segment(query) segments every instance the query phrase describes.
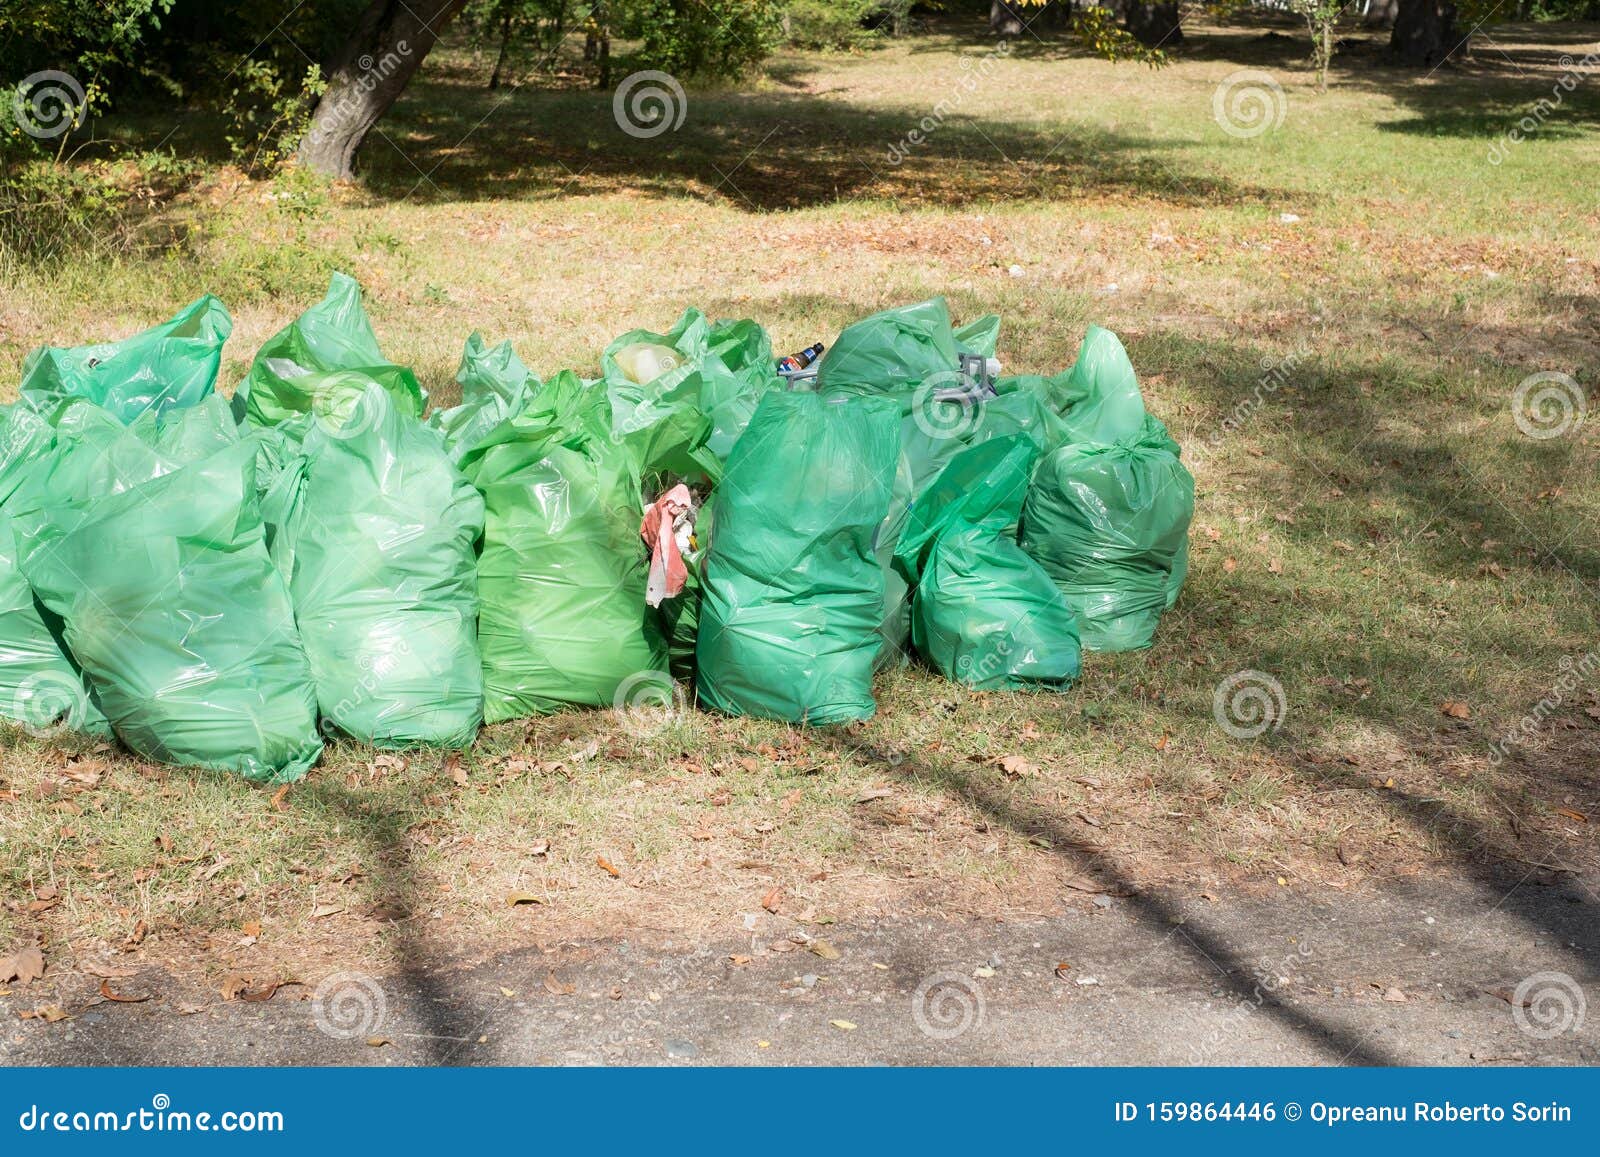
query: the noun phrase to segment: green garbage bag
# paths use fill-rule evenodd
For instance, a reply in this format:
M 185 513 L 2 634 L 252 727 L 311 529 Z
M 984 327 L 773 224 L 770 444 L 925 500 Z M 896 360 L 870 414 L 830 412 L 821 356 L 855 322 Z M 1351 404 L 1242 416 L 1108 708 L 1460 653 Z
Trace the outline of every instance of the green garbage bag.
M 476 639 L 477 612 L 475 543 L 483 529 L 483 499 L 447 458 L 441 435 L 402 413 L 379 384 L 370 381 L 339 423 L 298 419 L 304 429 L 298 454 L 281 467 L 263 504 L 264 515 L 276 528 L 270 553 L 287 583 L 325 724 L 366 743 L 384 747 L 471 745 L 482 717 L 483 681 Z
M 1046 456 L 1037 469 L 1023 509 L 1019 543 L 1054 579 L 1078 615 L 1083 647 L 1099 652 L 1148 648 L 1162 612 L 1175 600 L 1186 567 L 1188 530 L 1194 508 L 1194 478 L 1179 460 L 1180 449 L 1159 420 L 1145 412 L 1132 367 L 1120 342 L 1108 331 L 1092 326 L 1064 386 L 1072 404 L 1063 417 L 1071 440 Z
M 24 362 L 20 395 L 41 411 L 71 396 L 86 398 L 127 424 L 146 411 L 193 406 L 212 392 L 219 371 L 222 347 L 233 327 L 231 318 L 219 299 L 207 294 L 167 321 L 122 341 L 67 349 L 44 347 L 34 350 Z
M 981 690 L 1035 689 L 1066 686 L 1080 674 L 1080 646 L 1074 614 L 1048 574 L 1016 545 L 1016 530 L 1038 446 L 1024 433 L 994 438 L 959 454 L 919 500 L 900 539 L 897 556 L 917 578 L 913 606 L 913 640 L 918 653 L 945 677 Z
M 148 426 L 125 434 L 146 441 L 163 474 L 125 488 L 57 493 L 57 503 L 16 517 L 20 567 L 39 600 L 65 623 L 64 641 L 85 672 L 117 734 L 136 754 L 156 761 L 235 771 L 254 781 L 287 782 L 301 778 L 320 755 L 313 686 L 286 590 L 266 551 L 254 480 L 256 446 L 242 439 L 188 463 L 165 458 L 164 452 L 191 451 L 205 439 L 184 431 Z M 208 405 L 170 412 L 173 423 L 214 426 Z M 94 452 L 94 438 L 55 452 L 76 456 Z
M 486 522 L 478 565 L 479 639 L 485 682 L 485 719 L 490 722 L 555 711 L 565 705 L 613 706 L 632 678 L 666 670 L 667 660 L 653 610 L 646 605 L 647 557 L 639 532 L 643 509 L 637 462 L 611 438 L 605 397 L 566 370 L 543 385 L 523 412 L 503 422 L 467 454 L 462 469 L 485 498 Z
M 514 352 L 508 340 L 490 348 L 480 334 L 475 332 L 467 339 L 456 378 L 462 392 L 462 401 L 457 407 L 431 412 L 427 424 L 440 433 L 452 462 L 459 465 L 466 454 L 479 444 L 486 435 L 503 421 L 521 412 L 541 384 Z
M 712 321 L 697 309 L 687 309 L 666 335 L 638 329 L 621 335 L 607 346 L 602 357 L 602 380 L 612 407 L 615 428 L 642 450 L 643 470 L 693 479 L 699 473 L 710 475 L 728 456 L 765 393 L 784 386 L 777 374 L 769 335 L 754 320 Z M 710 422 L 706 430 L 692 417 L 694 411 Z
M 59 638 L 59 624 L 39 605 L 19 568 L 9 504 L 29 467 L 39 462 L 52 446 L 52 434 L 44 419 L 26 405 L 0 406 L 0 718 L 20 724 L 35 734 L 47 734 L 59 728 L 109 736 L 109 726 L 82 674 Z
M 875 710 L 871 682 L 882 614 L 883 576 L 872 542 L 888 508 L 898 454 L 899 416 L 894 401 L 880 398 L 828 398 L 809 392 L 767 394 L 729 458 L 724 482 L 713 494 L 713 527 L 705 564 L 697 646 L 697 685 L 701 703 L 723 712 L 819 725 L 869 718 Z
M 958 331 L 953 327 L 945 298 L 937 298 L 877 313 L 846 328 L 818 362 L 818 391 L 828 396 L 888 396 L 897 402 L 901 415 L 901 450 L 890 505 L 877 538 L 877 555 L 885 577 L 885 606 L 880 628 L 882 643 L 878 664 L 880 668 L 903 664 L 909 658 L 911 627 L 910 580 L 895 557 L 897 543 L 915 500 L 962 448 L 976 426 L 972 404 L 946 395 L 961 393 L 964 385 L 959 360 L 962 352 L 993 356 L 1000 319 L 991 314 Z
M 330 400 L 329 392 L 319 387 L 315 374 L 354 369 L 379 382 L 393 397 L 402 412 L 419 419 L 425 407 L 425 395 L 411 370 L 391 363 L 383 356 L 362 304 L 359 285 L 346 274 L 334 273 L 326 297 L 272 337 L 259 350 L 246 377 L 234 395 L 234 411 L 239 420 L 259 426 L 274 425 Z

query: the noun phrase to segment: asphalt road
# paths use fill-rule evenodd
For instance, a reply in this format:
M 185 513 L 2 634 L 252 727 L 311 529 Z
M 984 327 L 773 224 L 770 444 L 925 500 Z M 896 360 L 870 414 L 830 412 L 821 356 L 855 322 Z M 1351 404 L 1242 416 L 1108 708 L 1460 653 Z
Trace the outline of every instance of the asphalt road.
M 1360 895 L 1282 893 L 1255 899 L 1070 895 L 1065 915 L 1028 922 L 954 922 L 906 918 L 861 925 L 798 926 L 762 912 L 742 914 L 716 943 L 687 943 L 669 933 L 522 949 L 470 967 L 421 961 L 394 976 L 313 977 L 260 1003 L 227 1000 L 153 971 L 114 981 L 117 991 L 152 996 L 142 1003 L 103 1002 L 92 975 L 60 981 L 70 1019 L 49 1023 L 15 1015 L 32 1004 L 26 991 L 1 999 L 0 1064 L 502 1064 L 507 1065 L 1038 1064 L 1600 1064 L 1600 905 L 1594 882 L 1563 875 L 1519 882 L 1417 882 Z

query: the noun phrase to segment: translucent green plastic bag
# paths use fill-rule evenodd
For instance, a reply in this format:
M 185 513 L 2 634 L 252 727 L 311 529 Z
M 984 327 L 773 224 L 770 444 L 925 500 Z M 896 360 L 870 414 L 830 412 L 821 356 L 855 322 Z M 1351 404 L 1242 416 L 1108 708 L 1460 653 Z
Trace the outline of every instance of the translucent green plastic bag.
M 441 435 L 399 412 L 389 394 L 369 378 L 363 392 L 338 420 L 301 418 L 300 450 L 282 466 L 263 504 L 264 515 L 276 528 L 270 551 L 288 586 L 325 724 L 365 742 L 384 747 L 471 745 L 482 717 L 483 683 L 476 638 L 477 612 L 475 543 L 483 529 L 483 500 L 447 457 Z
M 359 285 L 346 274 L 334 273 L 326 297 L 272 337 L 259 350 L 247 376 L 234 395 L 234 410 L 239 419 L 260 426 L 270 426 L 310 411 L 330 396 L 318 386 L 317 373 L 355 370 L 375 380 L 392 395 L 401 412 L 419 420 L 425 407 L 425 395 L 410 369 L 393 364 L 383 356 L 362 304 Z
M 9 506 L 26 470 L 48 453 L 52 443 L 51 431 L 43 419 L 26 405 L 0 407 L 0 717 L 22 725 L 35 734 L 50 734 L 58 728 L 108 735 L 111 731 L 80 670 L 63 647 L 52 617 L 39 605 L 19 567 Z
M 913 603 L 913 640 L 918 653 L 945 677 L 980 690 L 1034 689 L 1065 686 L 1080 674 L 1080 647 L 1074 615 L 1048 574 L 1016 545 L 1016 529 L 1038 447 L 1026 434 L 1015 434 L 992 439 L 957 456 L 916 504 L 896 552 L 917 579 Z
M 962 448 L 977 426 L 971 404 L 946 398 L 945 394 L 961 390 L 960 354 L 994 355 L 1000 319 L 990 314 L 959 330 L 953 326 L 945 298 L 939 297 L 877 313 L 846 328 L 823 356 L 818 368 L 818 391 L 828 396 L 891 397 L 901 413 L 900 455 L 890 505 L 875 542 L 885 579 L 884 615 L 880 624 L 882 647 L 878 661 L 879 668 L 902 664 L 909 658 L 911 642 L 910 578 L 895 558 L 897 543 L 915 500 Z
M 565 371 L 550 380 L 533 397 L 525 411 L 499 425 L 465 457 L 464 471 L 485 498 L 486 522 L 478 568 L 480 609 L 479 638 L 485 680 L 485 719 L 491 722 L 554 711 L 567 704 L 613 706 L 632 678 L 666 670 L 667 660 L 653 611 L 645 602 L 649 562 L 639 532 L 643 511 L 640 479 L 634 458 L 611 438 L 603 394 L 587 389 L 575 375 Z
M 231 318 L 219 299 L 207 294 L 167 321 L 122 341 L 74 348 L 38 348 L 29 355 L 23 367 L 22 396 L 42 411 L 71 396 L 86 398 L 127 424 L 146 411 L 190 407 L 211 394 L 219 371 L 222 347 L 232 328 Z
M 1091 326 L 1073 369 L 1061 384 L 1071 407 L 1063 414 L 1071 441 L 1046 456 L 1037 469 L 1023 511 L 1019 543 L 1054 579 L 1078 615 L 1083 647 L 1099 652 L 1148 648 L 1162 612 L 1174 602 L 1186 568 L 1188 530 L 1194 508 L 1194 478 L 1179 460 L 1180 448 L 1157 419 L 1145 412 L 1133 370 L 1121 343 L 1108 331 Z
M 875 710 L 871 682 L 883 605 L 883 576 L 872 542 L 888 507 L 898 453 L 899 415 L 894 401 L 875 398 L 826 398 L 813 393 L 768 393 L 729 458 L 724 482 L 713 494 L 713 526 L 704 572 L 697 649 L 699 702 L 723 712 L 822 725 L 870 717 Z
M 463 394 L 459 406 L 444 410 L 436 410 L 428 416 L 428 425 L 440 433 L 452 462 L 457 464 L 499 424 L 523 410 L 541 384 L 514 352 L 508 340 L 490 348 L 476 331 L 467 340 L 456 378 Z
M 168 426 L 142 420 L 125 432 L 121 462 L 137 466 L 137 442 L 147 446 L 151 480 L 73 491 L 67 484 L 95 473 L 66 464 L 52 474 L 52 503 L 16 517 L 20 567 L 39 599 L 65 623 L 65 642 L 86 673 L 117 734 L 135 753 L 152 760 L 235 771 L 257 781 L 286 782 L 300 778 L 320 755 L 313 688 L 286 590 L 266 551 L 254 477 L 256 448 L 250 440 L 234 441 L 193 460 L 181 460 L 229 431 L 217 422 L 214 403 L 171 412 Z M 69 457 L 97 456 L 105 432 L 89 426 L 75 444 L 54 452 Z
M 614 428 L 636 449 L 644 474 L 669 474 L 691 479 L 699 475 L 714 481 L 719 468 L 748 424 L 763 394 L 783 386 L 775 371 L 771 341 L 763 328 L 752 320 L 711 321 L 699 309 L 687 309 L 666 335 L 637 329 L 621 335 L 607 346 L 602 357 L 602 380 L 611 403 Z

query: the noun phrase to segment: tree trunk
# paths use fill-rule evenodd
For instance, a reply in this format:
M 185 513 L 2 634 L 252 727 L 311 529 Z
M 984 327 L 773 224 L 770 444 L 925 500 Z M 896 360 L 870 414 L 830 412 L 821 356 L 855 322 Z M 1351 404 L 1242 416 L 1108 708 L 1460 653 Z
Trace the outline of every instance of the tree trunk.
M 1451 0 L 1399 0 L 1390 44 L 1393 51 L 1408 65 L 1432 68 L 1466 51 L 1469 36 L 1460 34 L 1456 28 L 1457 7 Z
M 1155 48 L 1165 48 L 1175 46 L 1183 42 L 1178 3 L 1174 0 L 1163 0 L 1153 3 L 1142 0 L 1129 0 L 1125 8 L 1124 19 L 1126 30 L 1145 46 Z
M 505 7 L 502 17 L 499 48 L 496 60 L 488 86 L 491 91 L 499 89 L 511 39 L 512 21 L 512 8 L 508 2 Z
M 311 117 L 309 128 L 298 149 L 299 159 L 311 169 L 337 180 L 352 177 L 355 156 L 369 131 L 392 106 L 436 42 L 444 26 L 464 5 L 466 0 L 372 0 L 327 72 L 328 84 Z
M 1392 27 L 1396 16 L 1398 5 L 1397 0 L 1371 0 L 1363 19 L 1364 26 L 1371 28 Z
M 1021 15 L 1005 0 L 991 0 L 989 23 L 990 32 L 996 35 L 1007 37 L 1020 36 L 1024 30 L 1025 22 Z

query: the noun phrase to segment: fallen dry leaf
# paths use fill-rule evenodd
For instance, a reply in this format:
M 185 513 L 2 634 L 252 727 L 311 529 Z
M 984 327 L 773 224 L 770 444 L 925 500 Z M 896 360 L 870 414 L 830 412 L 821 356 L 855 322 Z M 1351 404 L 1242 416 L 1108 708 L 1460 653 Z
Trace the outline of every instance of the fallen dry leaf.
M 1441 707 L 1441 713 L 1448 717 L 1465 720 L 1470 718 L 1471 714 L 1470 708 L 1466 702 L 1451 700 L 1445 700 Z
M 229 972 L 219 987 L 219 991 L 225 1001 L 238 1001 L 258 1003 L 270 1000 L 283 983 L 279 981 L 273 981 L 259 988 L 254 986 L 257 978 L 250 975 Z
M 81 971 L 88 975 L 108 979 L 124 979 L 135 975 L 137 969 L 118 967 L 107 962 L 90 960 L 80 962 L 78 966 Z M 0 965 L 0 973 L 4 972 L 3 965 Z
M 890 797 L 893 793 L 891 788 L 874 788 L 863 792 L 854 798 L 855 804 L 862 804 Z
M 728 958 L 731 963 L 736 966 L 742 966 L 751 963 L 752 957 L 745 954 L 731 954 Z
M 469 781 L 468 774 L 464 766 L 459 752 L 451 752 L 444 759 L 444 769 L 454 784 L 464 787 L 468 785 Z
M 544 988 L 552 995 L 561 996 L 574 994 L 576 990 L 576 984 L 563 982 L 552 972 L 548 972 L 543 982 Z
M 781 904 L 781 897 L 782 889 L 780 884 L 770 889 L 762 899 L 761 904 L 764 909 L 771 913 L 777 914 Z
M 100 994 L 105 1000 L 118 1003 L 140 1003 L 150 1000 L 150 995 L 135 996 L 120 994 L 113 991 L 108 980 L 103 979 L 99 989 Z
M 808 946 L 811 952 L 823 959 L 830 960 L 837 960 L 841 958 L 841 953 L 826 940 L 813 939 Z
M 857 1027 L 853 1022 L 842 1019 L 834 1019 L 829 1022 L 832 1026 L 844 1031 L 854 1031 Z
M 543 903 L 542 899 L 530 893 L 523 892 L 511 893 L 507 898 L 508 906 L 514 907 L 522 905 L 539 905 Z
M 1555 810 L 1557 814 L 1581 823 L 1585 823 L 1589 822 L 1589 817 L 1585 814 L 1569 808 L 1563 807 L 1557 807 Z
M 1038 774 L 1038 768 L 1022 756 L 1013 754 L 1001 757 L 999 764 L 1006 775 L 1013 777 L 1020 777 Z
M 16 981 L 25 984 L 44 976 L 46 966 L 41 950 L 35 946 L 27 946 L 8 958 L 0 959 L 0 984 Z
M 620 878 L 621 873 L 609 860 L 602 856 L 596 857 L 596 864 L 613 878 Z

